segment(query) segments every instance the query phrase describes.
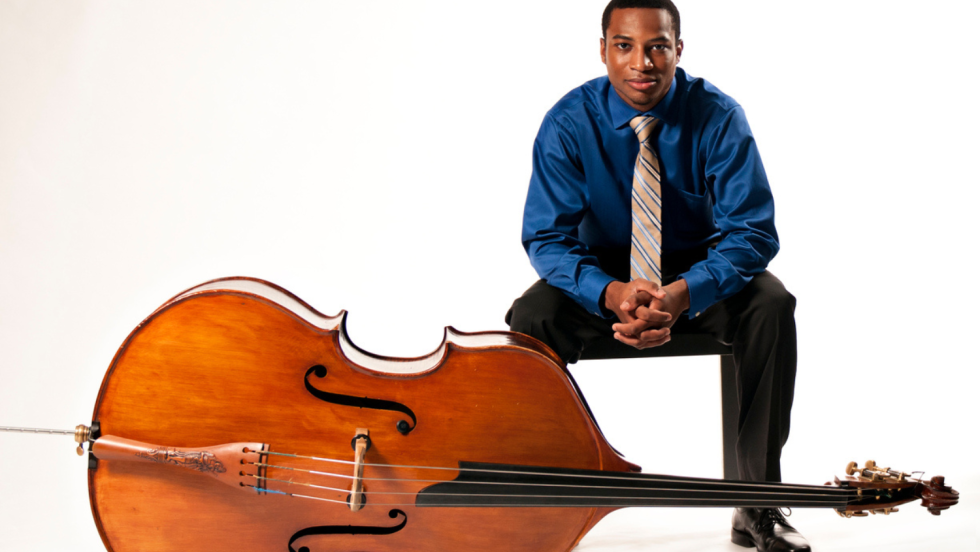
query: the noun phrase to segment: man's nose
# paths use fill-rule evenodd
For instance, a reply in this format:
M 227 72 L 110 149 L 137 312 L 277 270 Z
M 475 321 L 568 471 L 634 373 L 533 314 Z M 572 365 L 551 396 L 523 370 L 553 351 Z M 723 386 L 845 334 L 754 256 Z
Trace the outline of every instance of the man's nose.
M 637 71 L 645 71 L 653 68 L 653 64 L 652 59 L 648 52 L 639 48 L 635 48 L 631 59 L 630 68 Z

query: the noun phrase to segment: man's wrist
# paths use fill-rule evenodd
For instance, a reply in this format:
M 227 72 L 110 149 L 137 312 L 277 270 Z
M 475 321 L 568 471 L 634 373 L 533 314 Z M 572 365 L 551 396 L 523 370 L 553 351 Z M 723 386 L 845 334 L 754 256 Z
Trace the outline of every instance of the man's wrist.
M 689 309 L 691 304 L 689 287 L 685 279 L 679 279 L 664 287 L 664 291 L 673 296 L 680 302 L 678 313 L 682 312 Z
M 605 287 L 600 297 L 600 304 L 608 314 L 616 315 L 622 302 L 621 294 L 619 288 L 626 285 L 624 283 L 617 280 L 613 280 Z

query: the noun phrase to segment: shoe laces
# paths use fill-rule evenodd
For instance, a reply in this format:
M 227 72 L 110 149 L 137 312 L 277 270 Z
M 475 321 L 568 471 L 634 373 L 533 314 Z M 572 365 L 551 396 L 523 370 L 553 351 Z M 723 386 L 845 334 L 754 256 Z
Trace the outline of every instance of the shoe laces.
M 758 523 L 760 527 L 768 530 L 773 528 L 776 523 L 782 524 L 787 527 L 792 527 L 785 518 L 792 515 L 792 510 L 787 507 L 787 512 L 784 516 L 780 508 L 767 508 L 762 510 L 762 514 Z

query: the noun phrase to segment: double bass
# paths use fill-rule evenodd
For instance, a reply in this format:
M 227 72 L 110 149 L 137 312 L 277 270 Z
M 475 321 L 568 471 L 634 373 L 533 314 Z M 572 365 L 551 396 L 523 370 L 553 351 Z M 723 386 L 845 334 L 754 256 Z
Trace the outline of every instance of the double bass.
M 75 428 L 79 454 L 88 454 L 88 488 L 93 517 L 106 549 L 113 552 L 203 550 L 430 552 L 469 551 L 561 552 L 571 550 L 606 514 L 623 507 L 782 507 L 831 509 L 846 517 L 893 513 L 902 504 L 917 500 L 936 516 L 958 502 L 958 494 L 939 476 L 926 480 L 869 461 L 863 468 L 851 463 L 845 476 L 822 486 L 691 478 L 641 473 L 606 442 L 577 386 L 561 360 L 537 339 L 510 332 L 462 333 L 448 327 L 442 345 L 428 356 L 406 359 L 385 358 L 363 351 L 350 341 L 345 328 L 345 313 L 326 317 L 284 289 L 261 280 L 239 277 L 210 281 L 172 297 L 135 328 L 121 346 L 108 369 L 96 401 L 91 424 Z

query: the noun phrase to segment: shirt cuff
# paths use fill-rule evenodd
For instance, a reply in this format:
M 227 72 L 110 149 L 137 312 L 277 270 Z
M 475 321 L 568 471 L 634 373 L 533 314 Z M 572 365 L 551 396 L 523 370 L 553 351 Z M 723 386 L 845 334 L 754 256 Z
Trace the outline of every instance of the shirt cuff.
M 679 276 L 687 281 L 690 298 L 690 306 L 688 312 L 688 317 L 692 319 L 698 316 L 714 303 L 716 295 L 717 285 L 714 279 L 707 270 L 702 267 L 695 266 L 689 271 Z
M 579 281 L 579 292 L 580 304 L 591 313 L 603 318 L 607 318 L 607 314 L 603 312 L 599 301 L 606 287 L 616 279 L 603 272 L 601 269 L 596 268 L 582 274 Z

